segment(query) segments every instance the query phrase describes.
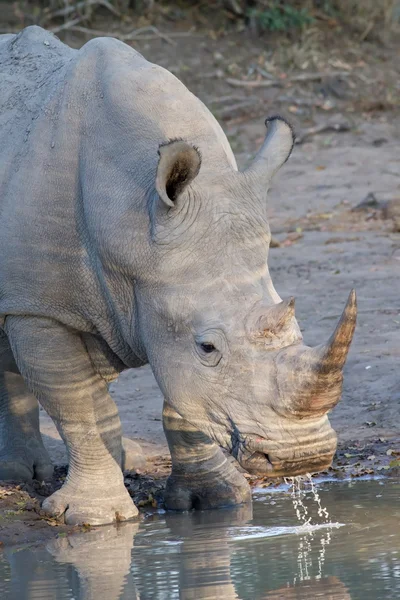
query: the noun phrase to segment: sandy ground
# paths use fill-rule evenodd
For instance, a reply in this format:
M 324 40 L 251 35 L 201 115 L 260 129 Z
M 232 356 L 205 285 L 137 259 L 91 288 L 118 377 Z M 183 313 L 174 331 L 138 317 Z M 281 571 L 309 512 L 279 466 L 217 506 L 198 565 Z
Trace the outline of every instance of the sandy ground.
M 297 317 L 307 343 L 312 345 L 326 341 L 334 329 L 351 288 L 357 290 L 359 311 L 358 325 L 345 370 L 343 398 L 330 417 L 339 438 L 339 450 L 331 472 L 341 477 L 368 474 L 395 474 L 400 448 L 400 234 L 385 207 L 385 203 L 400 201 L 400 157 L 399 148 L 400 118 L 397 112 L 364 113 L 348 107 L 347 95 L 342 102 L 335 97 L 337 120 L 350 119 L 350 131 L 342 133 L 328 131 L 297 145 L 291 158 L 274 183 L 269 195 L 269 213 L 274 245 L 270 252 L 269 265 L 276 289 L 282 297 L 295 296 Z M 140 442 L 148 458 L 148 467 L 143 473 L 127 476 L 126 483 L 136 503 L 144 507 L 161 505 L 164 482 L 169 470 L 168 450 L 162 428 L 162 396 L 149 367 L 124 372 L 110 390 L 119 408 L 125 436 Z M 41 427 L 46 445 L 58 469 L 53 483 L 48 485 L 0 486 L 0 544 L 42 539 L 66 528 L 52 520 L 44 520 L 40 512 L 40 500 L 62 484 L 66 461 L 65 449 L 51 420 L 41 410 Z M 216 48 L 230 53 L 228 41 L 222 49 L 216 42 L 204 41 L 199 45 L 203 50 L 197 54 L 196 47 L 179 49 L 163 46 L 162 41 L 138 48 L 150 59 L 171 67 L 185 83 L 207 103 L 232 91 L 219 76 L 214 77 L 215 68 L 210 57 Z M 262 117 L 241 114 L 223 124 L 241 166 L 246 164 L 261 143 L 265 134 Z M 299 111 L 295 108 L 294 122 L 300 132 L 329 118 L 322 112 Z M 251 92 L 264 107 L 263 115 L 286 111 L 287 104 L 266 92 Z M 351 210 L 367 198 L 371 193 L 375 202 L 357 211 Z M 191 69 L 191 77 L 176 56 L 184 56 Z M 253 485 L 268 485 L 260 479 L 250 478 Z M 250 50 L 248 41 L 241 58 Z M 197 76 L 201 65 L 203 79 Z M 320 97 L 313 87 L 313 98 Z

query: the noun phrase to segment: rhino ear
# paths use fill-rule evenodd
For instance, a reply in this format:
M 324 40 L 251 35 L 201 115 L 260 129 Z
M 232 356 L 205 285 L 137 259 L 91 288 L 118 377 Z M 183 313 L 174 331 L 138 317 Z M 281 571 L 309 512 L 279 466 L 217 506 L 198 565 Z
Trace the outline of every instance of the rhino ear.
M 295 136 L 291 125 L 280 116 L 266 118 L 265 124 L 267 128 L 266 136 L 263 144 L 250 165 L 246 170 L 245 173 L 250 176 L 261 184 L 263 188 L 268 187 L 270 181 L 273 176 L 288 159 L 292 151 L 295 140 Z
M 182 140 L 173 140 L 160 146 L 158 152 L 159 156 L 159 160 L 156 177 L 156 189 L 158 194 L 165 204 L 170 207 L 174 207 L 178 198 L 197 175 L 200 169 L 201 163 L 201 156 L 199 150 L 195 147 Z

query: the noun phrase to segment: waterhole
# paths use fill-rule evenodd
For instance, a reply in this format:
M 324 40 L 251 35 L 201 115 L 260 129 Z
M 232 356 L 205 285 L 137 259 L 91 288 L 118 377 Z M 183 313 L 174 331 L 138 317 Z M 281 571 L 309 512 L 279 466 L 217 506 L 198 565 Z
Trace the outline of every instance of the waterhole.
M 243 506 L 235 509 L 177 514 L 157 512 L 144 515 L 138 523 L 127 523 L 119 527 L 104 527 L 55 539 L 45 544 L 28 547 L 13 546 L 0 550 L 0 600 L 198 600 L 203 599 L 228 600 L 310 600 L 322 598 L 332 600 L 394 600 L 400 598 L 400 482 L 393 480 L 360 480 L 353 482 L 312 482 L 308 479 L 291 481 L 278 490 L 260 489 L 254 491 L 253 508 Z

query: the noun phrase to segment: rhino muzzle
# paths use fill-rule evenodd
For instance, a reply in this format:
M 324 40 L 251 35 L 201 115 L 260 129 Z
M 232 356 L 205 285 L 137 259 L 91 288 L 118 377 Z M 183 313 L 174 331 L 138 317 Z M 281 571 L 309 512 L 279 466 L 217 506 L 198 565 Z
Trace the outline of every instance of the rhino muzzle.
M 273 428 L 271 436 L 260 437 L 251 435 L 244 438 L 237 454 L 238 461 L 248 472 L 272 477 L 285 476 L 293 476 L 325 470 L 330 466 L 337 446 L 337 437 L 330 425 L 326 415 L 340 400 L 343 377 L 342 372 L 353 336 L 356 322 L 357 309 L 355 292 L 352 290 L 335 331 L 327 343 L 313 348 L 300 344 L 295 344 L 285 347 L 277 353 L 275 360 L 278 395 L 271 402 L 277 421 Z M 277 309 L 282 311 L 281 322 L 285 322 L 285 313 L 293 316 L 294 302 L 290 300 Z

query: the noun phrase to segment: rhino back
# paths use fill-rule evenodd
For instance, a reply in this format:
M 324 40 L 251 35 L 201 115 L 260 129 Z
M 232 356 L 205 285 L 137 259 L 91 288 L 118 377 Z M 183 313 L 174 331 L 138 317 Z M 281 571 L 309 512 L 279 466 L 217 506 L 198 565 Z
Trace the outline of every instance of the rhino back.
M 1 147 L 3 152 L 9 154 L 11 149 L 15 153 L 18 145 L 21 149 L 24 138 L 29 135 L 31 122 L 37 118 L 49 93 L 55 90 L 56 85 L 62 78 L 67 64 L 75 55 L 76 51 L 66 46 L 52 34 L 36 26 L 32 26 L 25 29 L 17 35 L 0 35 L 0 74 L 1 78 L 0 95 L 0 138 L 2 142 L 7 142 L 7 147 L 2 143 Z M 4 161 L 2 160 L 0 168 L 4 170 Z M 4 171 L 0 171 L 2 181 L 4 176 Z

